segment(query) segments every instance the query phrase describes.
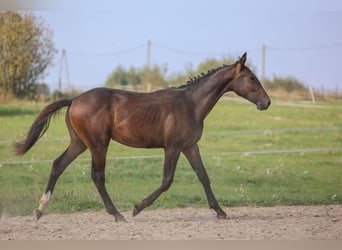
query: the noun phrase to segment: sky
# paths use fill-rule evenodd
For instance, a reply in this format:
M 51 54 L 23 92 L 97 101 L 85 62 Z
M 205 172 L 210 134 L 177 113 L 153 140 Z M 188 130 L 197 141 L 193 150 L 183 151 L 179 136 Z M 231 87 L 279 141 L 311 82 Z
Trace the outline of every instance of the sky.
M 65 48 L 67 59 L 71 85 L 75 88 L 84 90 L 103 85 L 112 71 L 119 65 L 128 68 L 132 66 L 139 68 L 147 63 L 147 41 L 151 40 L 150 64 L 167 65 L 168 74 L 182 72 L 191 64 L 193 68 L 208 58 L 221 58 L 228 55 L 238 58 L 246 51 L 248 59 L 256 66 L 256 75 L 261 76 L 262 46 L 265 45 L 265 74 L 267 78 L 293 76 L 316 89 L 335 90 L 342 92 L 341 62 L 342 54 L 342 0 L 314 0 L 308 1 L 288 0 L 284 1 L 264 0 L 257 1 L 217 0 L 135 0 L 113 1 L 99 0 L 93 1 L 77 0 L 69 1 L 63 0 L 49 8 L 35 8 L 33 13 L 41 17 L 53 32 L 53 40 L 58 52 L 52 66 L 48 68 L 48 74 L 45 79 L 51 90 L 57 89 L 60 69 L 61 53 Z M 62 78 L 62 88 L 66 87 L 65 63 Z

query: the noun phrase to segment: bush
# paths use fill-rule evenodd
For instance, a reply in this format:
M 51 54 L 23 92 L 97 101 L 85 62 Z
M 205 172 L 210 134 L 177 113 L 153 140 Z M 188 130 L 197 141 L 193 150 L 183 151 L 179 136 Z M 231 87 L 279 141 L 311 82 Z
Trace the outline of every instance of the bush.
M 282 78 L 283 77 L 280 77 L 274 76 L 272 80 L 270 79 L 266 79 L 263 81 L 263 85 L 264 85 L 266 89 L 273 90 L 278 90 L 280 89 L 288 91 L 286 92 L 301 91 L 306 90 L 305 85 L 305 84 L 301 82 L 294 77 L 290 76 Z

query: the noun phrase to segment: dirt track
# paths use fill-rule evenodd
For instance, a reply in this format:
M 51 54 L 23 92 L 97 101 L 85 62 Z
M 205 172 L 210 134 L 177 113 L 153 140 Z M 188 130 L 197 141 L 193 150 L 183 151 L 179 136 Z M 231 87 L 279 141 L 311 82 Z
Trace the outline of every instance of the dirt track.
M 342 239 L 342 205 L 331 205 L 327 206 L 290 206 L 268 207 L 246 207 L 226 208 L 225 210 L 230 217 L 230 220 L 217 220 L 214 212 L 208 209 L 195 208 L 162 209 L 151 211 L 144 211 L 133 219 L 130 212 L 123 213 L 129 223 L 115 223 L 114 218 L 104 212 L 86 212 L 70 214 L 52 214 L 43 216 L 38 223 L 33 216 L 8 217 L 2 214 L 0 222 L 0 239 L 255 239 Z

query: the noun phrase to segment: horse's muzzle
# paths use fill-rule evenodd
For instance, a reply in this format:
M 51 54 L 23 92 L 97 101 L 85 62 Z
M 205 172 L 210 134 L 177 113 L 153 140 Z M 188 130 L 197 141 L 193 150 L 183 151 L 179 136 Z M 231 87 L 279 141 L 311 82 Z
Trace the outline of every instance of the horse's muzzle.
M 271 104 L 271 100 L 270 99 L 263 101 L 259 101 L 257 104 L 257 109 L 260 110 L 264 110 L 268 109 L 268 108 Z

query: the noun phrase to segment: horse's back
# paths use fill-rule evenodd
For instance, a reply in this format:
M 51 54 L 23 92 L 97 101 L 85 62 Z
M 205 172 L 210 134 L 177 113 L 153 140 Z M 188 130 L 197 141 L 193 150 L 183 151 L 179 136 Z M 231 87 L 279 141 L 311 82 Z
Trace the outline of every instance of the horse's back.
M 159 148 L 171 143 L 178 143 L 177 140 L 184 140 L 195 132 L 195 142 L 198 136 L 194 128 L 195 123 L 193 118 L 193 113 L 190 109 L 191 106 L 187 101 L 186 97 L 182 91 L 175 89 L 168 89 L 147 93 L 134 92 L 105 88 L 97 88 L 88 91 L 75 98 L 69 110 L 69 118 L 75 130 L 78 130 L 82 137 L 97 140 L 102 139 L 108 141 L 110 138 L 128 146 L 144 148 Z

